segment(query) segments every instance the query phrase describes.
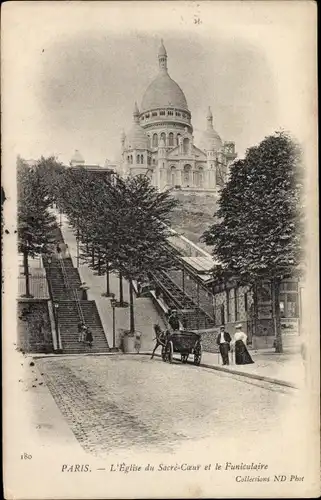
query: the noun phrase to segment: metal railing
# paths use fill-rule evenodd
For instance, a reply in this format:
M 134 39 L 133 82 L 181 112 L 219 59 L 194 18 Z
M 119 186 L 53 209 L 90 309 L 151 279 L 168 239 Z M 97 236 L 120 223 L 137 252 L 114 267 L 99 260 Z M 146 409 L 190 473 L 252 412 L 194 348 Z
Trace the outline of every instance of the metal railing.
M 60 257 L 59 260 L 62 272 L 65 288 L 70 292 L 72 296 L 75 301 L 79 318 L 82 323 L 85 324 L 85 321 L 83 313 L 78 295 L 76 290 L 70 286 L 70 285 L 64 262 L 62 257 Z

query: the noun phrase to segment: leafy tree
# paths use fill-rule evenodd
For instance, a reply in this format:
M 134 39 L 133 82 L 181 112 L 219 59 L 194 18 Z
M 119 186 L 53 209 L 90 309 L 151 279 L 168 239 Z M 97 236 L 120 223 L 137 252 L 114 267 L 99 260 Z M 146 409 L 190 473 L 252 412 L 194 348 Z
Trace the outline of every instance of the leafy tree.
M 257 146 L 250 148 L 247 152 L 244 160 L 237 161 L 232 168 L 229 182 L 222 190 L 215 222 L 203 235 L 203 241 L 213 246 L 213 255 L 221 261 L 221 271 L 229 278 L 233 276 L 242 282 L 255 284 L 262 280 L 269 280 L 271 284 L 273 313 L 277 352 L 282 352 L 279 298 L 281 280 L 288 276 L 300 273 L 302 259 L 303 239 L 303 217 L 302 212 L 303 173 L 300 148 L 286 132 L 278 132 L 266 138 Z
M 166 240 L 169 235 L 167 224 L 169 224 L 172 211 L 178 203 L 168 191 L 161 193 L 152 186 L 147 176 L 139 175 L 140 176 L 128 177 L 125 181 L 119 178 L 114 189 L 120 202 L 116 205 L 110 205 L 110 211 L 114 210 L 114 217 L 112 217 L 113 226 L 111 230 L 113 235 L 110 250 L 111 261 L 114 267 L 118 269 L 129 283 L 130 313 L 130 332 L 133 333 L 135 329 L 134 316 L 133 289 L 133 280 L 140 278 L 155 270 L 167 267 L 170 263 Z
M 30 168 L 19 158 L 17 164 L 18 211 L 18 249 L 23 255 L 24 272 L 26 283 L 26 296 L 30 297 L 29 269 L 28 258 L 44 253 L 50 252 L 50 246 L 54 241 L 55 217 L 49 213 L 50 200 L 41 175 L 36 167 Z
M 130 310 L 130 330 L 133 334 L 135 328 L 134 319 L 133 280 L 141 278 L 154 269 L 163 267 L 169 263 L 168 253 L 166 249 L 166 239 L 168 235 L 167 225 L 170 221 L 170 213 L 177 203 L 168 192 L 160 193 L 151 185 L 149 179 L 144 176 L 129 177 L 126 181 L 118 177 L 113 181 L 105 177 L 98 177 L 82 168 L 76 170 L 70 169 L 66 171 L 63 185 L 60 190 L 60 202 L 71 223 L 76 229 L 83 246 L 83 251 L 92 268 L 96 268 L 108 275 L 109 271 L 117 272 L 129 282 Z M 110 293 L 108 285 L 106 295 Z

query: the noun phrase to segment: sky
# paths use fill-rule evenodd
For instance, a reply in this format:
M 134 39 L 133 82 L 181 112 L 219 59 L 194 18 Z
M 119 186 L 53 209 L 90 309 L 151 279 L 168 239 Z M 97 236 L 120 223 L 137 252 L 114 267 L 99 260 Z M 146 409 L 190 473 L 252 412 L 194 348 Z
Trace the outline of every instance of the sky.
M 205 127 L 208 105 L 212 109 L 215 128 L 223 139 L 234 141 L 239 156 L 243 156 L 247 148 L 259 142 L 267 135 L 278 129 L 290 130 L 300 141 L 307 141 L 311 133 L 310 118 L 316 111 L 314 92 L 315 81 L 311 81 L 311 58 L 305 57 L 313 45 L 315 31 L 307 28 L 314 14 L 313 2 L 217 2 L 8 2 L 2 10 L 2 75 L 4 152 L 14 157 L 18 154 L 27 159 L 55 155 L 61 162 L 68 163 L 75 149 L 79 149 L 87 162 L 104 164 L 106 158 L 113 162 L 119 158 L 121 132 L 131 127 L 134 102 L 141 103 L 146 88 L 158 72 L 157 51 L 162 37 L 167 50 L 169 74 L 184 91 L 192 117 L 196 146 Z

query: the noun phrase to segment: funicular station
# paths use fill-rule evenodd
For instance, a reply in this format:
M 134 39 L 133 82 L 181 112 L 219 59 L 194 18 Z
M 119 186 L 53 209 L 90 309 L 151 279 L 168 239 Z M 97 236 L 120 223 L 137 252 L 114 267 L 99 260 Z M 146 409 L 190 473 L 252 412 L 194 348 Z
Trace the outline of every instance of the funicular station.
M 243 330 L 247 333 L 250 344 L 259 349 L 272 347 L 274 340 L 274 328 L 272 314 L 271 289 L 270 282 L 258 284 L 256 292 L 256 301 L 253 286 L 240 286 L 235 281 L 223 282 L 214 281 L 213 271 L 218 264 L 208 252 L 172 229 L 171 236 L 167 239 L 173 265 L 168 269 L 151 274 L 153 286 L 150 292 L 156 307 L 165 317 L 168 310 L 173 309 L 177 311 L 182 327 L 187 329 L 201 332 L 204 349 L 210 351 L 216 350 L 216 335 L 221 325 L 225 325 L 226 329 L 233 335 L 236 324 L 241 323 Z M 286 279 L 281 285 L 280 305 L 281 313 L 281 324 L 285 343 L 291 345 L 296 344 L 299 338 L 300 330 L 301 291 L 302 285 L 297 279 Z

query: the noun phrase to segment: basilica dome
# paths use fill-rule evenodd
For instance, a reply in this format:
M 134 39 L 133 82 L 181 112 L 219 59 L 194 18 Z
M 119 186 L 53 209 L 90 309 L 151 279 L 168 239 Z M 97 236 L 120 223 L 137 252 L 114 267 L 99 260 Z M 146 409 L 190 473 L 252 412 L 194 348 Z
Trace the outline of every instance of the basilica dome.
M 85 161 L 83 157 L 79 151 L 80 150 L 75 150 L 75 152 L 71 159 L 70 163 L 73 165 L 85 164 Z
M 144 95 L 142 102 L 141 111 L 145 112 L 152 109 L 172 107 L 188 111 L 187 101 L 183 92 L 179 86 L 166 72 L 159 74 L 148 87 Z
M 180 87 L 169 75 L 167 69 L 167 54 L 162 40 L 158 53 L 159 67 L 159 73 L 155 79 L 151 83 L 148 87 L 144 95 L 142 102 L 141 111 L 144 112 L 154 109 L 170 107 L 176 108 L 188 111 L 188 105 L 184 93 Z

